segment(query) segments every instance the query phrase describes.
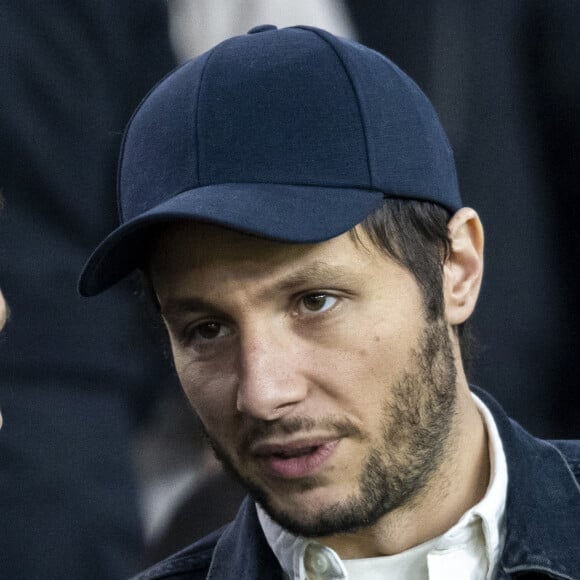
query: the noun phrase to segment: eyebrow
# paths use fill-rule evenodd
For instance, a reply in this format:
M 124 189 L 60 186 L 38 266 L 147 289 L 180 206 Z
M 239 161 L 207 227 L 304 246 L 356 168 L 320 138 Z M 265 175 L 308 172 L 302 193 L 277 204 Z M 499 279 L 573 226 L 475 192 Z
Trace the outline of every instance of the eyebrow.
M 326 283 L 330 282 L 334 285 L 348 282 L 359 277 L 346 273 L 342 267 L 338 266 L 331 266 L 327 263 L 322 261 L 317 261 L 305 267 L 301 268 L 283 277 L 272 285 L 273 292 L 286 291 L 290 291 L 298 287 L 312 283 L 316 284 L 322 282 Z
M 347 284 L 359 278 L 353 273 L 346 273 L 341 266 L 331 266 L 322 261 L 317 261 L 304 267 L 283 276 L 263 290 L 258 297 L 258 301 L 264 301 L 269 296 L 295 290 L 309 284 L 315 285 L 319 284 L 336 286 L 335 285 Z M 212 314 L 224 315 L 224 312 L 209 300 L 194 296 L 169 298 L 160 309 L 162 316 L 166 318 L 172 318 L 188 312 L 206 312 Z
M 216 314 L 222 314 L 220 310 L 215 307 L 211 302 L 197 297 L 181 297 L 168 299 L 166 303 L 160 307 L 160 311 L 163 318 L 175 318 L 181 314 L 192 312 L 206 312 Z

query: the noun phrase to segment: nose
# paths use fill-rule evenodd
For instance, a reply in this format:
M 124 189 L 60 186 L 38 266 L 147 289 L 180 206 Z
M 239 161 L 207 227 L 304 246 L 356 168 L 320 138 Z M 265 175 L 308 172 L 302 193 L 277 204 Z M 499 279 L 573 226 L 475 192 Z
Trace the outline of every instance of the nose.
M 304 369 L 306 353 L 301 350 L 298 339 L 294 337 L 284 338 L 281 333 L 261 333 L 242 339 L 240 372 L 237 393 L 237 410 L 250 416 L 268 421 L 278 419 L 288 414 L 306 398 L 309 386 L 308 379 Z

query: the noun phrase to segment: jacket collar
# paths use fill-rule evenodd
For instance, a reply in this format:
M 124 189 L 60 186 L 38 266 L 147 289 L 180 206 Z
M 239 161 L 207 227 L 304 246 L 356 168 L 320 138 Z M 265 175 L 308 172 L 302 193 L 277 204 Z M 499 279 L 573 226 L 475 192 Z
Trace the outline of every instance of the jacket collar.
M 247 496 L 243 502 L 234 521 L 226 529 L 217 543 L 207 578 L 209 580 L 275 580 L 283 578 L 282 570 L 275 556 L 268 545 L 259 522 L 254 502 Z
M 580 537 L 580 486 L 559 449 L 551 443 L 534 438 L 515 422 L 509 419 L 497 402 L 490 395 L 474 387 L 474 392 L 484 401 L 494 416 L 504 447 L 508 468 L 508 491 L 506 509 L 506 540 L 500 564 L 500 576 L 528 570 L 542 571 L 561 578 L 577 578 L 580 567 L 580 552 L 577 548 Z

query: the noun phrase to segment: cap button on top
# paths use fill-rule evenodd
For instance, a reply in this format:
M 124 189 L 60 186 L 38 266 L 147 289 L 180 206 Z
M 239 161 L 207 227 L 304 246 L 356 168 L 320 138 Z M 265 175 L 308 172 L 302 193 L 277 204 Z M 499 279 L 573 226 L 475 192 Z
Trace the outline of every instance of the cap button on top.
M 248 34 L 253 34 L 267 31 L 276 30 L 278 29 L 275 25 L 267 24 L 262 24 L 264 25 L 259 25 L 252 28 L 248 31 Z

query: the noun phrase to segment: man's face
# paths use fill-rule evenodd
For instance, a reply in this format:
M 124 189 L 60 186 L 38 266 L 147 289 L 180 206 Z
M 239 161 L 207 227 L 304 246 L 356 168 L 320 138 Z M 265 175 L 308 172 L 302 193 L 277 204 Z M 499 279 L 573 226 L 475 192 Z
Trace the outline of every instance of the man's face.
M 455 404 L 455 368 L 447 326 L 442 320 L 426 323 L 421 293 L 413 276 L 370 244 L 357 242 L 348 233 L 321 244 L 297 245 L 257 239 L 210 225 L 174 225 L 161 236 L 152 260 L 153 283 L 169 333 L 177 372 L 187 395 L 219 457 L 233 470 L 272 517 L 292 532 L 307 536 L 331 535 L 368 526 L 393 509 L 416 500 L 435 475 L 446 454 Z

